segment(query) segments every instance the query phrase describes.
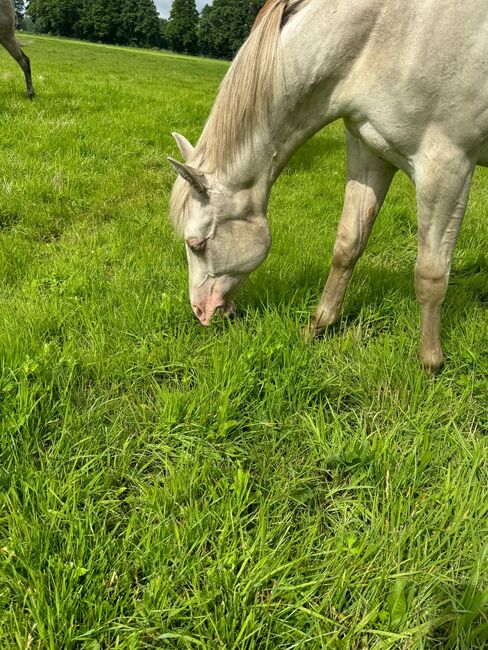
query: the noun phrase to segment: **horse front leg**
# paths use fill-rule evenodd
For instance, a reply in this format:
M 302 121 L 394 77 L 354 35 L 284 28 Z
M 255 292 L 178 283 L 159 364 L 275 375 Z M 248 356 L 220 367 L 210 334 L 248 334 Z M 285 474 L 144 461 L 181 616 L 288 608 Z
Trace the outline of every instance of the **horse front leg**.
M 28 56 L 21 50 L 23 58 L 23 63 L 19 63 L 24 73 L 25 81 L 26 85 L 27 95 L 32 100 L 35 96 L 35 92 L 33 87 L 32 80 L 30 60 Z
M 348 284 L 357 261 L 365 248 L 375 220 L 387 193 L 396 170 L 393 166 L 378 157 L 357 138 L 348 132 L 347 137 L 347 178 L 343 209 L 338 228 L 333 252 L 331 269 L 319 303 L 304 333 L 305 340 L 310 340 L 322 334 L 326 328 L 334 324 L 338 318 Z
M 23 71 L 26 85 L 27 95 L 30 99 L 34 98 L 35 94 L 32 81 L 30 61 L 27 55 L 22 50 L 14 35 L 12 34 L 0 35 L 0 41 L 5 48 L 17 62 Z
M 450 143 L 436 142 L 420 154 L 415 164 L 415 176 L 417 192 L 418 232 L 418 253 L 415 268 L 415 287 L 417 299 L 420 305 L 421 327 L 420 358 L 422 365 L 432 373 L 443 365 L 443 354 L 440 337 L 441 325 L 441 309 L 447 290 L 452 255 L 464 215 L 469 194 L 475 163 L 474 158 Z

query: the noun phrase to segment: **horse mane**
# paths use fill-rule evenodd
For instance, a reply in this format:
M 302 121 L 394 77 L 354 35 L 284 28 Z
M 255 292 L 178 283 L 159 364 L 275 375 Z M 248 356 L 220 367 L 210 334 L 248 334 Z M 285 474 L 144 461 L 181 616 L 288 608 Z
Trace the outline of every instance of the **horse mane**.
M 191 159 L 187 162 L 207 173 L 211 173 L 219 169 L 226 169 L 235 162 L 239 144 L 247 138 L 252 128 L 260 124 L 267 124 L 271 105 L 282 82 L 280 51 L 278 45 L 278 38 L 282 28 L 288 19 L 305 0 L 267 0 L 257 16 L 249 36 L 238 52 L 219 88 L 217 97 Z M 189 184 L 179 176 L 175 182 L 171 196 L 170 207 L 171 218 L 176 229 L 181 232 L 188 218 L 186 206 L 190 191 Z

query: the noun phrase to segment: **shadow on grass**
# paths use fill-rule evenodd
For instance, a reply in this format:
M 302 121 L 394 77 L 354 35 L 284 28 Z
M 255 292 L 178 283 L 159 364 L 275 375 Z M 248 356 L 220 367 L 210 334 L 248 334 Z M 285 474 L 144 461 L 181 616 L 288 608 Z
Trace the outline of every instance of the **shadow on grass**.
M 488 259 L 484 256 L 480 255 L 475 259 L 456 268 L 452 271 L 450 281 L 450 295 L 463 292 L 463 304 L 467 298 L 479 305 L 487 306 L 488 302 L 488 283 L 487 279 L 488 273 Z
M 390 270 L 383 267 L 363 264 L 354 274 L 346 294 L 346 310 L 343 314 L 342 322 L 347 324 L 355 321 L 363 308 L 368 305 L 374 306 L 377 311 L 393 311 L 395 304 L 406 299 L 415 301 L 413 265 L 401 270 Z M 277 308 L 285 306 L 297 309 L 303 306 L 304 302 L 312 302 L 312 310 L 319 301 L 328 271 L 318 264 L 310 264 L 296 271 L 291 267 L 285 273 L 281 272 L 279 280 L 264 284 L 259 277 L 248 285 L 241 296 L 241 304 L 260 313 L 265 313 L 270 307 Z M 486 305 L 488 301 L 488 285 L 485 273 L 480 272 L 472 274 L 473 264 L 468 264 L 453 272 L 446 299 L 444 310 L 444 323 L 457 322 L 467 310 Z
M 252 281 L 243 295 L 248 305 L 259 310 L 265 310 L 268 305 L 275 307 L 291 301 L 303 304 L 303 297 L 315 295 L 318 302 L 329 271 L 319 264 L 311 264 L 301 269 L 297 270 L 290 268 L 287 273 L 280 272 L 279 282 L 273 282 L 262 285 L 259 277 Z M 375 266 L 363 266 L 355 272 L 346 296 L 350 299 L 351 294 L 361 296 L 361 301 L 379 296 L 384 297 L 395 295 L 402 297 L 410 297 L 414 296 L 412 272 L 407 271 L 393 271 Z

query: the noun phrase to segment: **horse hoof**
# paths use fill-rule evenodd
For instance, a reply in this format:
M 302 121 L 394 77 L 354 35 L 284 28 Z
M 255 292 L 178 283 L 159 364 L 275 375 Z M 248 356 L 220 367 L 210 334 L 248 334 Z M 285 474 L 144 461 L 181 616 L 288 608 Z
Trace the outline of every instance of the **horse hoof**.
M 433 375 L 442 367 L 444 363 L 444 359 L 442 351 L 436 351 L 438 352 L 420 353 L 420 359 L 422 367 L 428 374 Z
M 309 323 L 308 325 L 301 330 L 301 335 L 305 343 L 309 343 L 313 342 L 316 338 L 320 337 L 323 332 L 323 329 L 317 329 L 313 323 Z

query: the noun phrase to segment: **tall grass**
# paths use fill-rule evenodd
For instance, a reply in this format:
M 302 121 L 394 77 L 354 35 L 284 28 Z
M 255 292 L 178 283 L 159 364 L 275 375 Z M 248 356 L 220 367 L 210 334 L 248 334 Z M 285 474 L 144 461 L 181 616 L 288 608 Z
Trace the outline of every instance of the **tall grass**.
M 485 648 L 488 642 L 487 520 L 488 328 L 487 316 L 488 175 L 478 170 L 469 209 L 457 249 L 444 315 L 443 339 L 448 365 L 433 379 L 422 372 L 417 361 L 418 318 L 412 279 L 416 237 L 413 189 L 403 177 L 397 177 L 349 290 L 340 324 L 323 340 L 307 347 L 298 336 L 319 296 L 327 271 L 344 188 L 343 126 L 337 123 L 318 135 L 296 155 L 275 187 L 269 213 L 274 242 L 270 258 L 241 293 L 236 323 L 217 322 L 208 330 L 200 327 L 190 312 L 184 251 L 167 221 L 167 199 L 174 176 L 164 157 L 175 152 L 172 129 L 196 140 L 226 67 L 225 63 L 28 36 L 25 48 L 31 58 L 38 98 L 28 103 L 16 64 L 0 52 L 0 167 L 0 648 L 129 648 Z

